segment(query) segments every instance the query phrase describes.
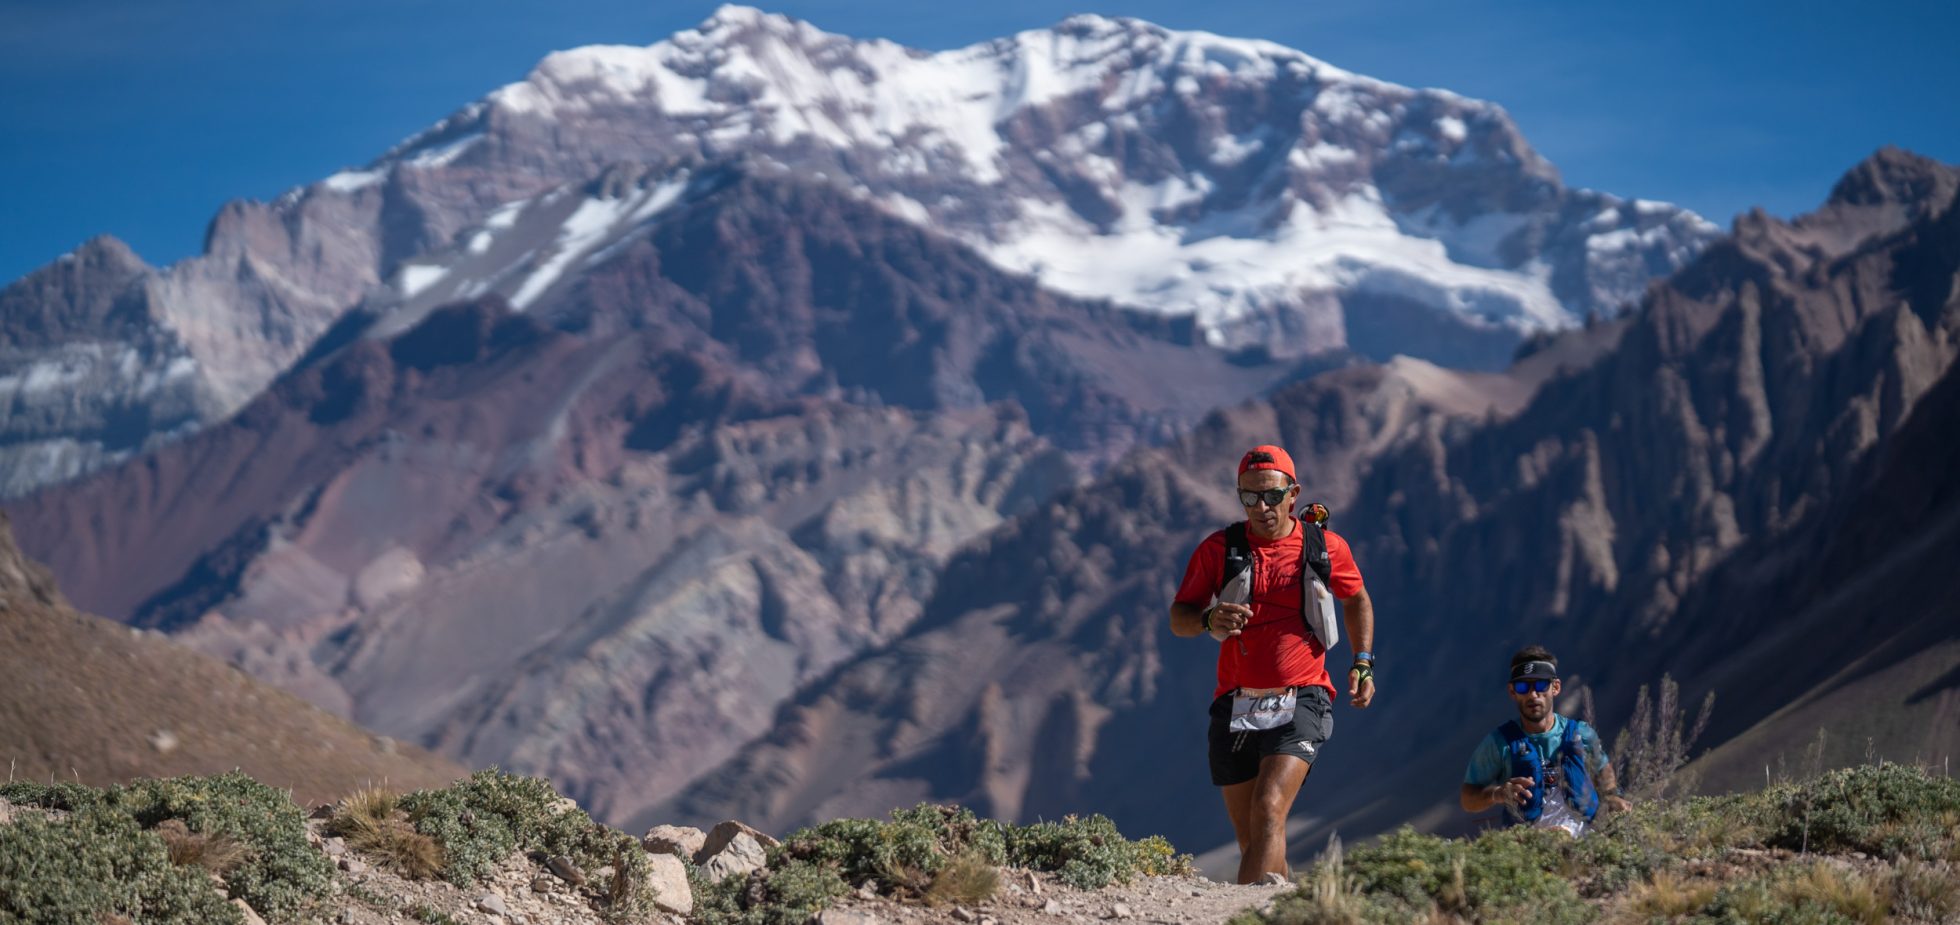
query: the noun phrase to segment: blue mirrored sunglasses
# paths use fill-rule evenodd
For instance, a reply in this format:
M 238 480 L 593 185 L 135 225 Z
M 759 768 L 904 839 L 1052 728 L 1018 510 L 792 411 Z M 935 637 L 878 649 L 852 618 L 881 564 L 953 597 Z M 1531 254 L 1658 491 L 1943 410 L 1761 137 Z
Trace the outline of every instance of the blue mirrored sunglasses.
M 1548 690 L 1552 682 L 1544 679 L 1532 679 L 1515 681 L 1511 683 L 1512 688 L 1515 693 L 1520 695 L 1535 692 L 1542 693 Z

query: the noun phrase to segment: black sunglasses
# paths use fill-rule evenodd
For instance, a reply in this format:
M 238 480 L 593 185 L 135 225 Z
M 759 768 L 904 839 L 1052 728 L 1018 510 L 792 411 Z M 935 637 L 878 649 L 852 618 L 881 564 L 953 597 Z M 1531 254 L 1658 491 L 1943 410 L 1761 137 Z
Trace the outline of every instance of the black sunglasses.
M 1289 486 L 1282 488 L 1277 488 L 1259 491 L 1240 489 L 1238 493 L 1242 506 L 1248 508 L 1255 508 L 1262 500 L 1266 506 L 1276 508 L 1283 502 L 1287 495 L 1296 486 Z
M 1544 679 L 1517 680 L 1511 683 L 1512 690 L 1519 695 L 1535 692 L 1542 693 L 1548 691 L 1552 681 Z

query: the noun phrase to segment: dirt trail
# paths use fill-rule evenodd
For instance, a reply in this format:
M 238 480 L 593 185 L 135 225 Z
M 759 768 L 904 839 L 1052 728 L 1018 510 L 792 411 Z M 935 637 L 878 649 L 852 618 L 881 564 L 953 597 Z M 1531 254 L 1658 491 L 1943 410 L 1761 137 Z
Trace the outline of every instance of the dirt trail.
M 1291 886 L 1225 884 L 1199 876 L 1145 877 L 1132 883 L 1093 891 L 1078 890 L 1058 882 L 1052 875 L 1004 869 L 1000 888 L 992 901 L 968 907 L 928 907 L 852 897 L 827 910 L 819 920 L 822 925 L 873 925 L 879 923 L 962 923 L 966 925 L 1070 925 L 1090 922 L 1145 923 L 1201 923 L 1216 925 L 1247 909 L 1259 907 L 1289 890 Z

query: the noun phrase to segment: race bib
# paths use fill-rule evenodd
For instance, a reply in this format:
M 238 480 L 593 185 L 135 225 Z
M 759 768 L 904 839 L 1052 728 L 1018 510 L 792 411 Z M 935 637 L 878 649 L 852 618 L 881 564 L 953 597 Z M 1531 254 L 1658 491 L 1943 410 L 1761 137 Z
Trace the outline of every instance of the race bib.
M 1290 689 L 1283 692 L 1263 695 L 1234 694 L 1229 729 L 1234 732 L 1248 732 L 1274 729 L 1293 722 L 1297 701 L 1295 692 Z

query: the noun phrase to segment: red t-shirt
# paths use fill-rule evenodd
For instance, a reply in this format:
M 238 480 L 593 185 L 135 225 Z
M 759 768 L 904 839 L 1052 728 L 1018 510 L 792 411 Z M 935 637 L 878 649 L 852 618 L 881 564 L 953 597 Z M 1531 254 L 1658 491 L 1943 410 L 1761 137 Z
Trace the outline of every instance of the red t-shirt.
M 1302 615 L 1304 565 L 1301 553 L 1301 530 L 1297 522 L 1289 536 L 1269 541 L 1248 532 L 1254 570 L 1251 620 L 1238 636 L 1221 643 L 1217 671 L 1218 684 L 1214 698 L 1239 687 L 1272 688 L 1291 686 L 1316 686 L 1335 691 L 1324 665 L 1324 648 L 1307 630 Z M 1202 607 L 1209 605 L 1222 584 L 1225 553 L 1224 530 L 1209 535 L 1192 555 L 1174 601 Z M 1346 541 L 1328 529 L 1325 533 L 1331 568 L 1330 590 L 1338 600 L 1352 597 L 1363 589 L 1363 580 Z

